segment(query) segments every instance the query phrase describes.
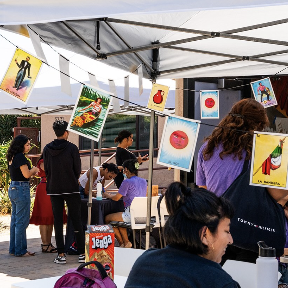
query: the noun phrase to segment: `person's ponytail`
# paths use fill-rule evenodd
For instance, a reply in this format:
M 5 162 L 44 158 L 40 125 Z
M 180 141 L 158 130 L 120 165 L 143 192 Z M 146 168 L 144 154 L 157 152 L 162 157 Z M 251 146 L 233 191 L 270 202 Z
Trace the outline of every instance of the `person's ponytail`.
M 165 194 L 165 199 L 167 210 L 169 214 L 169 215 L 173 215 L 184 202 L 186 196 L 191 195 L 191 190 L 189 187 L 188 189 L 180 182 L 174 182 L 169 185 L 169 186 Z

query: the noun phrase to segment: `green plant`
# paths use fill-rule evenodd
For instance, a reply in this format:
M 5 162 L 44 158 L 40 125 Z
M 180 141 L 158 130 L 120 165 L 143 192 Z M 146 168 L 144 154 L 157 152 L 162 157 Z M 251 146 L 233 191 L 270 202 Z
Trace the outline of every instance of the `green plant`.
M 0 211 L 2 214 L 6 214 L 11 212 L 11 205 L 10 200 L 8 196 L 8 192 L 10 177 L 8 166 L 6 158 L 7 151 L 9 147 L 10 141 L 6 142 L 5 142 L 0 145 Z
M 22 116 L 28 117 L 32 117 L 36 115 L 0 115 L 0 130 L 1 140 L 6 142 L 12 139 L 13 135 L 12 129 L 17 126 L 17 117 L 24 117 Z M 24 127 L 36 127 L 40 129 L 41 127 L 41 123 L 40 119 L 31 119 L 27 118 L 27 119 L 21 121 L 21 126 Z

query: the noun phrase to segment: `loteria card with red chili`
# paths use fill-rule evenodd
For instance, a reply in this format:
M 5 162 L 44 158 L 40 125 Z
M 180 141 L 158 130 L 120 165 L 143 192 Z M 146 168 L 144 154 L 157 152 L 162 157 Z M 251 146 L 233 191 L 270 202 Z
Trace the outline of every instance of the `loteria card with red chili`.
M 200 91 L 200 103 L 201 115 L 201 119 L 219 119 L 219 91 L 217 90 L 207 90 L 203 91 Z
M 114 233 L 113 228 L 109 225 L 88 225 L 85 234 L 85 262 L 93 261 L 97 261 L 101 263 L 105 269 L 109 277 L 113 280 L 114 276 Z M 88 268 L 93 269 L 97 269 L 93 264 L 88 266 Z

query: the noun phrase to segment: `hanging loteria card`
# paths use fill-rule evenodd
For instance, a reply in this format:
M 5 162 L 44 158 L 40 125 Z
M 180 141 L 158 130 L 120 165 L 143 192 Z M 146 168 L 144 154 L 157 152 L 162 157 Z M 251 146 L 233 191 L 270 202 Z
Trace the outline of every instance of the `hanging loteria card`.
M 200 125 L 200 121 L 188 119 L 181 117 L 171 116 L 167 116 L 163 132 L 159 151 L 157 160 L 157 164 L 159 164 L 170 167 L 190 172 L 196 144 L 198 136 Z
M 261 132 L 254 132 L 253 147 L 251 164 L 250 185 L 278 188 L 281 189 L 288 188 L 287 181 L 288 155 L 288 134 Z
M 270 78 L 266 78 L 253 82 L 250 83 L 254 96 L 256 101 L 260 103 L 266 108 L 268 107 L 277 105 L 277 100 L 273 90 L 272 85 L 270 81 Z
M 219 91 L 217 90 L 202 90 L 204 91 L 200 91 L 200 105 L 201 115 L 201 119 L 219 119 Z
M 163 111 L 165 107 L 166 102 L 169 90 L 169 87 L 155 83 L 154 83 L 151 91 L 150 96 L 147 107 L 150 109 L 159 111 Z
M 112 94 L 101 89 L 89 85 L 82 85 L 80 91 L 79 95 L 69 122 L 68 130 L 90 139 L 98 142 L 102 132 L 109 110 L 112 98 Z
M 42 60 L 21 49 L 17 48 L 12 59 L 5 75 L 0 85 L 0 89 L 2 90 L 14 98 L 26 104 L 32 91 L 33 86 L 38 76 L 40 69 L 42 65 Z

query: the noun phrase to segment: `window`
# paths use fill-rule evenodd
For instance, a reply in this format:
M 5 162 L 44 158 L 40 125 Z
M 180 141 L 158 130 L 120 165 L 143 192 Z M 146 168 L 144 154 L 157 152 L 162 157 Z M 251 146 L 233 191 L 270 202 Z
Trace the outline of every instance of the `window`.
M 108 148 L 118 146 L 114 142 L 114 140 L 120 131 L 125 130 L 131 131 L 134 137 L 133 145 L 129 148 L 132 150 L 137 149 L 149 149 L 150 125 L 150 116 L 131 115 L 127 115 L 113 114 L 107 117 L 102 133 L 102 147 Z M 91 148 L 91 140 L 85 137 L 79 136 L 79 150 L 87 150 Z M 158 124 L 157 117 L 155 117 L 154 138 L 154 147 L 157 147 L 158 139 Z M 96 149 L 98 148 L 98 144 L 99 143 L 95 142 L 94 148 Z

